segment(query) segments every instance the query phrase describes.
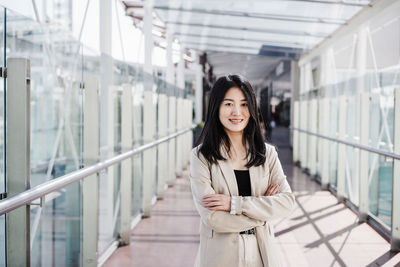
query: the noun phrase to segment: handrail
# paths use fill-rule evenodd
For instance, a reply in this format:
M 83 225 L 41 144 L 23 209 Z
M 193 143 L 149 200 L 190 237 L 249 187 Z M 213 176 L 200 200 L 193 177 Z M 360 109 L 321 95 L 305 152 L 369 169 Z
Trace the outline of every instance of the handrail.
M 70 184 L 83 179 L 88 176 L 99 172 L 104 169 L 116 164 L 122 161 L 157 145 L 167 141 L 192 130 L 194 126 L 187 128 L 179 131 L 175 133 L 139 147 L 106 160 L 73 172 L 52 180 L 46 182 L 13 196 L 0 201 L 0 215 L 2 215 L 27 204 L 31 203 L 33 200 L 41 198 L 50 193 L 60 189 Z
M 293 127 L 290 127 L 291 130 L 296 130 L 307 134 L 316 136 L 322 138 L 339 143 L 354 147 L 359 149 L 368 151 L 374 153 L 384 156 L 399 160 L 400 160 L 400 155 L 398 154 L 393 153 L 384 151 L 367 146 L 354 143 L 338 139 L 323 135 L 311 132 L 301 129 Z

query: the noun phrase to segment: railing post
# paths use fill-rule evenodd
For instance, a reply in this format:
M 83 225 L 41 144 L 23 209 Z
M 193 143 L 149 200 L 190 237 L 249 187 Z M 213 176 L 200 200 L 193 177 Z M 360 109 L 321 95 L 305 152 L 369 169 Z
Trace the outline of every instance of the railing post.
M 400 160 L 395 159 L 393 164 L 392 193 L 392 225 L 391 248 L 392 251 L 400 251 Z M 394 153 L 400 154 L 400 88 L 396 88 L 394 95 L 394 131 Z
M 152 200 L 155 192 L 154 188 L 155 184 L 155 159 L 155 149 L 151 148 L 143 152 L 143 216 L 148 218 L 151 214 L 151 210 Z M 152 91 L 144 91 L 144 98 L 143 129 L 143 138 L 145 144 L 154 141 L 155 128 L 156 118 L 156 114 L 154 105 L 153 100 L 154 95 Z
M 321 158 L 321 185 L 323 189 L 327 189 L 328 188 L 329 180 L 329 141 L 325 139 L 321 139 L 322 150 L 321 148 L 322 153 Z M 327 97 L 320 100 L 320 134 L 327 136 L 329 135 L 329 97 L 328 99 Z
M 7 145 L 6 158 L 7 174 L 6 172 L 7 190 L 9 198 L 30 188 L 30 60 L 22 58 L 8 58 L 7 97 L 7 126 L 6 141 Z M 11 212 L 6 215 L 6 221 L 7 239 L 6 244 L 7 266 L 30 266 L 30 206 L 26 205 Z
M 188 147 L 186 156 L 187 164 L 191 163 L 190 162 L 190 155 L 192 147 L 193 141 L 193 130 L 192 130 L 188 132 L 189 139 L 188 142 Z M 187 127 L 191 127 L 192 126 L 193 118 L 193 101 L 189 100 L 188 100 L 189 109 L 188 116 L 188 123 Z
M 313 135 L 309 136 L 308 137 L 308 138 L 310 142 L 308 147 L 309 151 L 309 155 L 307 160 L 308 162 L 307 166 L 309 167 L 309 170 L 311 177 L 315 177 L 317 173 L 316 169 L 317 153 L 317 145 L 316 147 L 317 141 L 317 137 Z M 317 133 L 317 110 L 318 106 L 317 103 L 317 99 L 313 99 L 309 101 L 309 109 L 310 107 L 309 115 L 309 131 L 313 133 Z
M 82 241 L 83 243 L 83 266 L 97 266 L 98 231 L 98 211 L 99 181 L 98 174 L 92 174 L 82 181 L 83 221 Z M 84 97 L 85 101 L 84 108 L 84 162 L 85 166 L 91 166 L 99 160 L 99 93 L 98 95 L 99 85 L 98 79 L 94 76 L 87 76 L 84 81 L 85 88 L 84 91 Z
M 167 170 L 168 168 L 168 143 L 163 143 L 158 146 L 158 156 L 157 158 L 158 166 L 157 170 L 158 172 L 157 199 L 163 199 L 166 186 L 166 179 L 168 176 Z M 167 106 L 167 96 L 164 94 L 160 94 L 158 101 L 158 138 L 165 137 L 167 134 L 168 113 Z
M 132 192 L 133 211 L 135 215 L 140 214 L 142 207 L 142 196 L 143 174 L 142 162 L 143 156 L 143 152 L 133 157 L 133 177 Z M 141 104 L 137 102 L 133 104 L 133 118 L 134 130 L 133 134 L 134 138 L 134 147 L 139 147 L 142 143 L 142 115 L 143 113 Z
M 366 221 L 369 209 L 369 203 L 368 199 L 369 193 L 369 184 L 368 179 L 369 175 L 369 152 L 364 150 L 359 150 L 360 155 L 359 168 L 359 221 L 364 222 Z M 369 134 L 369 122 L 370 118 L 369 114 L 370 110 L 370 95 L 366 92 L 362 92 L 360 96 L 360 144 L 363 145 L 368 146 Z
M 337 179 L 337 196 L 340 202 L 344 199 L 345 195 L 345 182 L 346 176 L 345 171 L 346 157 L 346 153 L 345 151 L 346 145 L 338 143 L 338 156 Z M 338 138 L 341 140 L 345 140 L 346 128 L 346 111 L 347 103 L 346 96 L 340 96 L 339 101 L 338 132 Z
M 176 177 L 175 170 L 175 165 L 176 143 L 176 139 L 178 138 L 174 138 L 169 141 L 169 147 L 168 151 L 169 155 L 168 160 L 169 166 L 168 171 L 169 169 L 168 178 L 168 186 L 173 186 L 175 182 Z M 174 96 L 170 96 L 169 99 L 169 118 L 168 122 L 169 134 L 175 133 L 176 129 L 176 97 Z
M 121 162 L 121 179 L 120 190 L 121 194 L 120 209 L 120 238 L 121 236 L 120 245 L 126 245 L 130 243 L 131 221 L 132 179 L 132 159 L 128 158 Z M 121 103 L 122 104 L 121 111 L 121 145 L 123 153 L 132 150 L 133 139 L 132 138 L 132 88 L 128 85 L 124 85 L 122 94 Z
M 182 147 L 183 140 L 183 136 L 181 135 L 176 138 L 176 165 L 175 163 L 176 169 L 176 176 L 178 177 L 182 176 L 182 157 L 183 145 Z M 176 111 L 176 128 L 178 131 L 182 129 L 182 121 L 184 109 L 183 105 L 184 103 L 183 99 L 180 96 L 177 100 Z
M 308 156 L 307 134 L 302 132 L 300 134 L 300 158 L 301 166 L 303 169 L 307 171 L 307 154 Z M 308 115 L 308 102 L 307 100 L 303 100 L 301 101 L 300 102 L 300 106 L 301 110 L 300 113 L 301 118 L 300 125 L 302 130 L 308 130 L 307 126 L 308 118 L 307 113 Z
M 293 130 L 293 142 L 292 140 L 293 146 L 293 161 L 294 163 L 298 163 L 299 161 L 299 134 L 298 130 Z M 294 101 L 294 108 L 292 122 L 293 120 L 293 127 L 296 128 L 300 128 L 299 125 L 299 101 Z

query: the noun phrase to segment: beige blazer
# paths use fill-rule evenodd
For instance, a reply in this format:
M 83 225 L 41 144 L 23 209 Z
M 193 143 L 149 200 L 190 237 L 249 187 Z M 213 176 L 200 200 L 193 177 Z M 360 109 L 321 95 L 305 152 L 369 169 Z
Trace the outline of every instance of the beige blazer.
M 222 155 L 229 160 L 221 160 L 216 164 L 209 165 L 203 155 L 198 156 L 198 146 L 191 151 L 190 174 L 191 187 L 195 205 L 201 217 L 200 228 L 200 245 L 195 265 L 201 267 L 227 266 L 231 267 L 238 266 L 239 258 L 239 247 L 238 242 L 239 232 L 254 228 L 262 259 L 265 267 L 281 266 L 277 252 L 277 248 L 274 242 L 274 234 L 271 220 L 288 216 L 295 205 L 295 198 L 283 172 L 275 147 L 266 144 L 266 161 L 264 165 L 249 168 L 252 196 L 248 197 L 239 197 L 239 204 L 236 208 L 237 214 L 233 215 L 224 211 L 211 211 L 202 205 L 202 197 L 209 194 L 223 194 L 233 196 L 238 196 L 238 188 L 233 168 L 225 149 L 221 149 Z M 279 184 L 280 193 L 273 196 L 264 196 L 270 184 Z

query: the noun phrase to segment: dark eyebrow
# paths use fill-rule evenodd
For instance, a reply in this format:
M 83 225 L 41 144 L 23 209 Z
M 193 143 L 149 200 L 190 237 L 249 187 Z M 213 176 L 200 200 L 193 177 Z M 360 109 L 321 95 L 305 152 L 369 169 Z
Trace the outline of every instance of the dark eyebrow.
M 233 99 L 225 98 L 224 97 L 223 101 L 235 101 Z M 245 99 L 240 100 L 242 101 L 246 101 L 247 103 L 247 100 Z

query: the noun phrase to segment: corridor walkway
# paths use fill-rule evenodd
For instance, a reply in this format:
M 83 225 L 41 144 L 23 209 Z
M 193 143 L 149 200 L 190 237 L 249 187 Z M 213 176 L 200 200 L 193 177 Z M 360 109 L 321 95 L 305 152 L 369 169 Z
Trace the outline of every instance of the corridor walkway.
M 275 233 L 284 266 L 293 266 L 297 267 L 306 266 L 314 267 L 331 266 L 400 266 L 400 253 L 396 254 L 390 253 L 390 244 L 384 239 L 367 224 L 357 224 L 357 215 L 338 201 L 330 192 L 321 190 L 320 186 L 291 163 L 291 153 L 288 143 L 289 130 L 282 128 L 275 128 L 273 135 L 273 143 L 279 147 L 279 155 L 286 174 L 296 196 L 297 206 L 289 218 L 275 222 Z M 184 171 L 183 178 L 178 178 L 174 187 L 168 189 L 164 200 L 158 202 L 154 205 L 152 217 L 141 220 L 132 233 L 130 246 L 119 248 L 103 266 L 178 267 L 193 266 L 199 242 L 198 230 L 199 224 L 199 219 L 192 200 L 188 178 L 188 171 Z

